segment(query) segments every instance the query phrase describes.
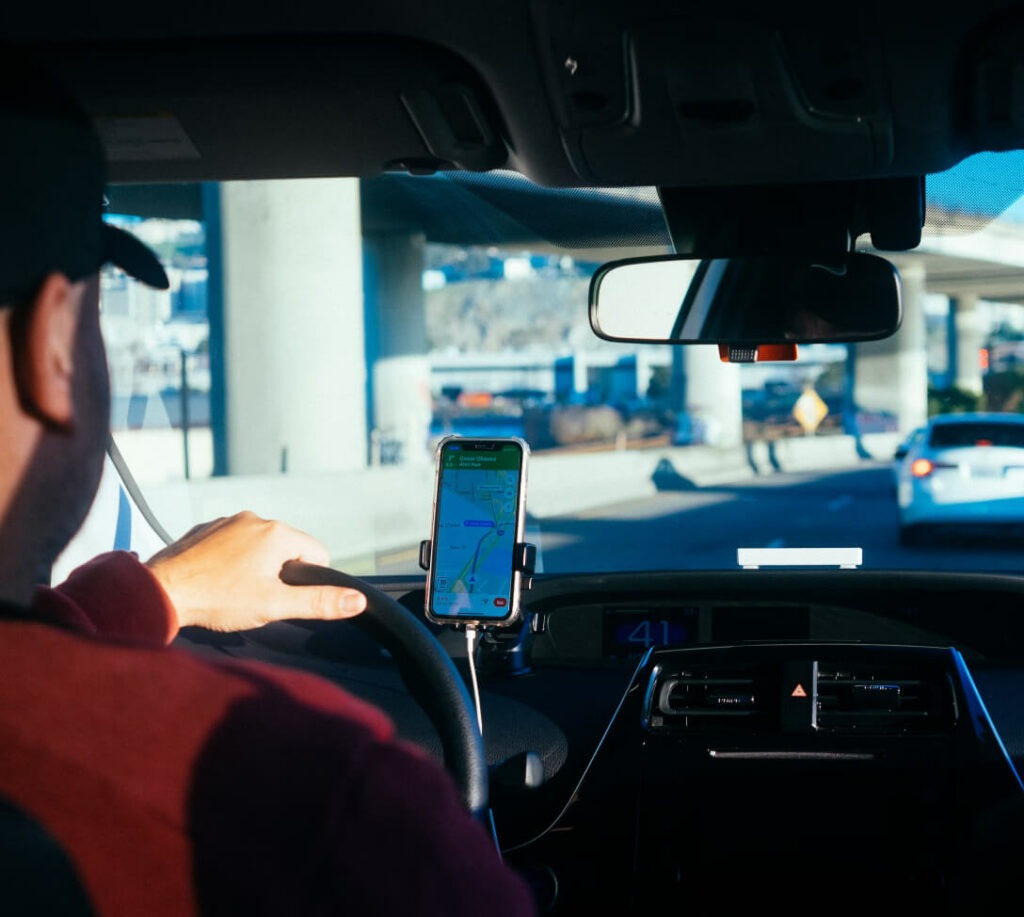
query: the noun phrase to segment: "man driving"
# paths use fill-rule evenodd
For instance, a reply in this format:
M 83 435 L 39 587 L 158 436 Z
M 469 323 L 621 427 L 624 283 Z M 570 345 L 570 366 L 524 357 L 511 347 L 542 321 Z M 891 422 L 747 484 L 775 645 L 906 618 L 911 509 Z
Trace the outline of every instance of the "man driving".
M 47 587 L 51 565 L 83 522 L 98 486 L 109 429 L 109 385 L 99 318 L 99 269 L 109 263 L 153 287 L 168 282 L 156 257 L 137 240 L 101 221 L 106 166 L 98 139 L 86 115 L 34 65 L 8 50 L 0 60 L 0 118 L 4 137 L 0 166 L 5 212 L 0 234 L 0 690 L 0 791 L 45 827 L 65 848 L 98 915 L 273 914 L 532 914 L 535 906 L 526 884 L 502 863 L 489 832 L 467 812 L 448 773 L 424 751 L 398 739 L 384 714 L 319 677 L 254 663 L 202 659 L 167 645 L 186 624 L 235 631 L 286 618 L 342 619 L 361 613 L 367 600 L 354 589 L 284 585 L 279 572 L 289 559 L 327 564 L 327 551 L 316 540 L 283 524 L 243 513 L 198 528 L 144 564 L 126 551 L 99 555 L 54 588 Z

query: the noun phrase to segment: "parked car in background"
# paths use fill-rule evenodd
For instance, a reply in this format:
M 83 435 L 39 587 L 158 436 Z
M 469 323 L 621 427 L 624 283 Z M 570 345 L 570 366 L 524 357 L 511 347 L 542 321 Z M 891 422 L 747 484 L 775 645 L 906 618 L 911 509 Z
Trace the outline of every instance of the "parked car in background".
M 906 440 L 907 450 L 898 466 L 897 479 L 901 543 L 916 544 L 926 533 L 944 530 L 960 533 L 974 532 L 984 534 L 1024 531 L 1024 415 L 1007 413 L 973 413 L 937 415 L 920 431 L 916 431 Z

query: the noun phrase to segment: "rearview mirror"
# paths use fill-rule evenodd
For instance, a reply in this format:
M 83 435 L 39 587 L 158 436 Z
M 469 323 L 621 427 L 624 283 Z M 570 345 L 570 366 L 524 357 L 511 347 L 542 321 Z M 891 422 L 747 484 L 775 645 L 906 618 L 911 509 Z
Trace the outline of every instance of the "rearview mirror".
M 612 262 L 599 268 L 590 283 L 590 321 L 595 334 L 607 340 L 641 343 L 709 343 L 748 344 L 846 342 L 874 340 L 890 336 L 900 327 L 901 297 L 898 271 L 887 259 L 867 253 L 852 253 L 829 258 L 759 257 L 696 260 L 682 256 L 652 257 Z

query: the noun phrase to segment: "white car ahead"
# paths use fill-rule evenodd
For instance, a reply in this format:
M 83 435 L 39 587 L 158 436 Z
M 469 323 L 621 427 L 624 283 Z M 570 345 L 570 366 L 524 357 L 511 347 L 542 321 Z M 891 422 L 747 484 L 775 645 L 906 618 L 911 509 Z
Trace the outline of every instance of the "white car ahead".
M 922 435 L 911 442 L 907 453 L 898 466 L 898 496 L 901 544 L 915 544 L 928 530 L 986 534 L 1024 530 L 1024 415 L 1007 413 L 966 413 L 935 416 L 929 421 Z

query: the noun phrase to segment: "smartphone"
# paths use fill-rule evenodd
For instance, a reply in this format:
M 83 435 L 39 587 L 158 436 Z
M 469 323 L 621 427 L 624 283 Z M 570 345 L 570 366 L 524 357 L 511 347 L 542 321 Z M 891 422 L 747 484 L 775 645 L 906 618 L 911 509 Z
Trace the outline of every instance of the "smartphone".
M 519 619 L 522 571 L 516 561 L 516 546 L 524 541 L 526 477 L 529 446 L 520 438 L 475 438 L 451 436 L 443 438 L 437 447 L 435 492 L 425 611 L 429 620 L 439 624 L 453 623 L 508 627 Z

